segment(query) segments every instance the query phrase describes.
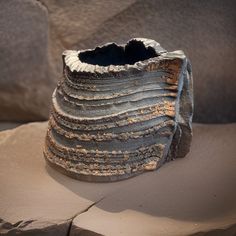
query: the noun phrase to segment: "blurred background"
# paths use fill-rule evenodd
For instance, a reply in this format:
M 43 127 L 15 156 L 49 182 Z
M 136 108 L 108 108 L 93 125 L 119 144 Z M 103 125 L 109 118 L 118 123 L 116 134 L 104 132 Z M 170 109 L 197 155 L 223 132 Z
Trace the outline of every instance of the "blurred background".
M 144 37 L 156 40 L 169 51 L 182 49 L 190 59 L 193 68 L 195 109 L 194 122 L 211 123 L 219 123 L 236 122 L 236 0 L 113 0 L 0 0 L 0 67 L 1 71 L 0 82 L 0 121 L 5 124 L 5 128 L 23 122 L 47 120 L 50 106 L 52 92 L 62 75 L 62 66 L 61 53 L 67 49 L 80 49 L 93 48 L 97 45 L 112 41 L 119 43 L 124 43 L 132 37 Z

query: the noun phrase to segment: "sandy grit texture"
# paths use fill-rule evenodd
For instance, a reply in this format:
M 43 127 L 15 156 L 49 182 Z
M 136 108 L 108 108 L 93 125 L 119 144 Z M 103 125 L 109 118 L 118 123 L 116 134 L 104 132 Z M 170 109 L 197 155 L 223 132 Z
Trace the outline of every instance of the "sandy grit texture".
M 236 229 L 234 225 L 236 221 L 236 153 L 235 149 L 236 133 L 236 124 L 218 125 L 206 125 L 194 124 L 194 136 L 191 151 L 185 158 L 169 162 L 157 171 L 146 173 L 128 180 L 112 183 L 100 184 L 81 182 L 67 177 L 46 166 L 42 152 L 47 123 L 32 123 L 13 129 L 0 132 L 0 219 L 0 234 L 14 235 L 15 231 L 23 235 L 68 235 L 125 235 L 192 235 L 196 236 L 207 235 L 235 235 Z

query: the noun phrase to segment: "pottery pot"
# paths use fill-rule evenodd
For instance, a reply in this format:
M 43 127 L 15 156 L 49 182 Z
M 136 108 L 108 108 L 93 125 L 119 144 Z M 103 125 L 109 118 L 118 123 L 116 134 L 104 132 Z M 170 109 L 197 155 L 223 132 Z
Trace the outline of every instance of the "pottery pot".
M 109 43 L 91 50 L 74 51 L 69 49 L 63 53 L 63 77 L 52 95 L 52 108 L 46 138 L 44 153 L 45 158 L 50 165 L 65 174 L 77 179 L 88 181 L 104 182 L 115 181 L 128 178 L 150 170 L 155 170 L 167 161 L 184 156 L 189 152 L 192 134 L 191 126 L 193 110 L 192 79 L 191 65 L 182 51 L 167 52 L 154 40 L 139 38 L 134 38 L 124 45 L 118 45 L 114 43 Z

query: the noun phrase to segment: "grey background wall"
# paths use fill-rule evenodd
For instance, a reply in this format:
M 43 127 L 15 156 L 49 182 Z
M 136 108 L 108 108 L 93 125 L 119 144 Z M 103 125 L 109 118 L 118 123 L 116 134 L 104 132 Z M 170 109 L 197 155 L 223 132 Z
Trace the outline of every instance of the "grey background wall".
M 0 2 L 0 66 L 1 70 L 0 85 L 0 120 L 26 121 L 47 119 L 51 94 L 61 76 L 62 69 L 61 58 L 62 51 L 66 49 L 81 49 L 94 47 L 98 44 L 102 44 L 111 41 L 122 43 L 133 37 L 145 37 L 154 39 L 169 51 L 182 49 L 190 59 L 192 63 L 194 79 L 195 109 L 194 121 L 210 123 L 236 122 L 236 78 L 235 74 L 236 56 L 236 2 L 232 0 L 154 0 L 123 0 L 119 1 L 113 0 L 108 1 L 104 0 L 39 0 L 9 0 Z

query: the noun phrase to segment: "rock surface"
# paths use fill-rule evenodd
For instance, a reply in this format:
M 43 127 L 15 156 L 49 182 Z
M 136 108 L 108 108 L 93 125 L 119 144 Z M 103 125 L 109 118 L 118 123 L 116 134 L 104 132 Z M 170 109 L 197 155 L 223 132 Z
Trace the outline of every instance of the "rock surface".
M 194 125 L 194 132 L 193 141 L 190 153 L 186 158 L 177 160 L 162 167 L 159 171 L 139 176 L 126 182 L 119 190 L 114 193 L 107 196 L 87 212 L 78 216 L 73 220 L 72 231 L 77 226 L 104 235 L 171 235 L 189 235 L 201 231 L 206 232 L 214 229 L 227 228 L 227 225 L 236 224 L 236 191 L 235 187 L 236 175 L 235 145 L 236 135 L 236 124 L 231 125 Z M 236 231 L 235 225 L 233 228 L 234 235 Z M 109 228 L 104 226 L 109 224 Z
M 0 165 L 1 169 L 0 177 L 1 181 L 1 189 L 0 202 L 4 202 L 4 206 L 1 205 L 0 216 L 6 221 L 13 222 L 26 219 L 38 219 L 45 218 L 49 220 L 52 219 L 68 219 L 77 213 L 87 208 L 93 201 L 81 198 L 76 194 L 70 191 L 68 188 L 54 180 L 50 175 L 49 171 L 46 167 L 44 159 L 42 155 L 43 149 L 43 144 L 46 132 L 46 123 L 32 123 L 28 125 L 23 125 L 15 129 L 1 132 L 0 145 L 1 161 Z
M 0 60 L 1 75 L 0 82 L 0 120 L 31 121 L 47 119 L 51 93 L 61 75 L 61 54 L 66 49 L 79 49 L 92 48 L 99 44 L 111 41 L 122 43 L 133 37 L 142 37 L 153 38 L 163 45 L 169 52 L 178 49 L 183 50 L 191 61 L 193 66 L 195 97 L 195 115 L 194 120 L 200 122 L 236 122 L 236 95 L 234 90 L 236 83 L 234 68 L 236 51 L 235 0 L 201 0 L 197 1 L 191 0 L 174 1 L 170 0 L 154 0 L 103 1 L 49 0 L 10 0 L 0 2 L 0 13 L 2 17 L 0 24 L 1 29 L 0 46 L 1 51 Z
M 142 37 L 151 38 L 157 41 L 169 51 L 179 49 L 183 50 L 191 61 L 193 68 L 195 95 L 195 115 L 194 120 L 200 122 L 236 122 L 236 96 L 235 92 L 236 82 L 234 68 L 236 61 L 236 46 L 235 9 L 236 5 L 234 0 L 207 0 L 192 1 L 186 0 L 179 1 L 167 0 L 154 0 L 104 1 L 80 1 L 79 4 L 76 0 L 62 1 L 56 1 L 40 0 L 47 6 L 49 13 L 53 53 L 54 60 L 57 66 L 59 76 L 61 73 L 61 52 L 65 49 L 80 49 L 93 48 L 97 45 L 112 41 L 119 43 L 124 43 L 129 39 L 135 37 Z
M 13 224 L 12 224 L 1 219 L 0 220 L 0 235 L 4 235 L 13 236 L 17 235 L 32 236 L 55 236 L 53 235 L 60 236 L 66 236 L 68 235 L 68 231 L 70 228 L 71 220 L 67 220 L 61 221 L 60 220 L 52 221 L 35 220 L 29 219 L 31 220 L 21 220 Z
M 22 223 L 21 232 L 27 226 L 43 235 L 48 235 L 45 229 L 50 225 L 58 224 L 63 230 L 68 221 L 73 222 L 72 227 L 68 227 L 71 236 L 77 233 L 81 235 L 158 235 L 208 235 L 212 235 L 210 231 L 214 233 L 220 232 L 220 235 L 235 235 L 235 229 L 233 225 L 236 221 L 236 192 L 235 188 L 236 174 L 235 144 L 236 134 L 236 124 L 218 125 L 194 125 L 194 136 L 191 150 L 187 157 L 169 163 L 156 172 L 150 172 L 122 182 L 103 184 L 86 183 L 71 179 L 46 166 L 42 152 L 47 123 L 33 123 L 21 126 L 15 129 L 0 132 L 0 214 L 1 222 L 0 234 L 6 234 L 6 224 L 8 228 L 16 227 Z
M 0 122 L 0 131 L 2 131 L 12 129 L 17 127 L 18 126 L 22 125 L 22 123 L 14 122 Z
M 57 79 L 53 74 L 53 69 L 48 67 L 50 63 L 48 49 L 48 16 L 46 8 L 42 6 L 41 2 L 30 0 L 11 0 L 7 1 L 0 1 L 0 13 L 1 17 L 0 26 L 0 66 L 1 70 L 0 85 L 0 120 L 9 121 L 30 121 L 46 119 L 48 115 L 50 100 L 52 92 L 55 86 L 55 82 Z

